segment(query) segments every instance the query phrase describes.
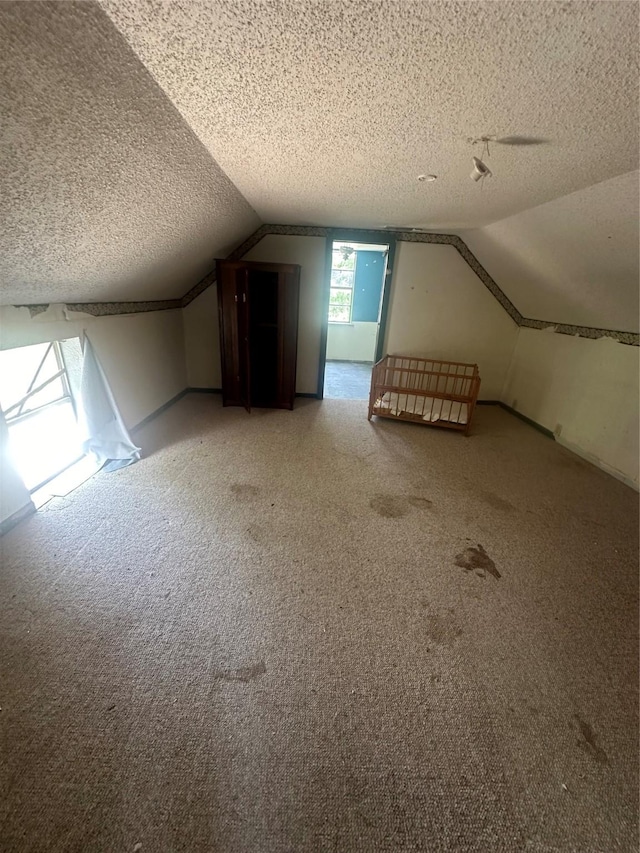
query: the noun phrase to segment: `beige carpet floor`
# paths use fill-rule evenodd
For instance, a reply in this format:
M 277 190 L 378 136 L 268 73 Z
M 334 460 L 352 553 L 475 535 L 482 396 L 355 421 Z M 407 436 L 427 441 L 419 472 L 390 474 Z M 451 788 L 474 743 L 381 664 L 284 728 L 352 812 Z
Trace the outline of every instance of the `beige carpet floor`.
M 103 851 L 261 853 L 310 851 L 500 851 L 602 853 L 638 850 L 638 495 L 497 407 L 480 407 L 472 436 L 391 421 L 366 422 L 366 402 L 299 400 L 295 412 L 223 410 L 218 397 L 192 393 L 136 435 L 147 457 L 127 470 L 98 475 L 65 498 L 59 498 L 4 537 L 0 584 L 2 764 L 0 798 L 1 851 Z

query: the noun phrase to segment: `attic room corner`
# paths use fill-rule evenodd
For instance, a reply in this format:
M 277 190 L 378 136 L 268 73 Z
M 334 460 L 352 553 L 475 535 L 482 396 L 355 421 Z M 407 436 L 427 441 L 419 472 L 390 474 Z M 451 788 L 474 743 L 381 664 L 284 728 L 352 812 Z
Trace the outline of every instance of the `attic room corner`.
M 85 2 L 0 2 L 0 514 L 0 850 L 6 853 L 630 853 L 640 850 L 640 619 L 640 0 L 517 2 L 513 0 L 93 0 Z
M 125 426 L 131 430 L 185 390 L 187 385 L 186 376 L 184 338 L 181 309 L 109 316 L 95 316 L 64 310 L 64 306 L 49 306 L 47 310 L 31 315 L 26 307 L 1 306 L 0 311 L 1 349 L 7 350 L 55 341 L 77 339 L 87 330 L 110 385 Z M 15 498 L 6 497 L 6 506 L 3 500 L 2 522 L 13 515 L 19 507 L 15 507 Z M 9 473 L 3 482 L 13 495 L 21 491 L 15 484 L 14 476 Z

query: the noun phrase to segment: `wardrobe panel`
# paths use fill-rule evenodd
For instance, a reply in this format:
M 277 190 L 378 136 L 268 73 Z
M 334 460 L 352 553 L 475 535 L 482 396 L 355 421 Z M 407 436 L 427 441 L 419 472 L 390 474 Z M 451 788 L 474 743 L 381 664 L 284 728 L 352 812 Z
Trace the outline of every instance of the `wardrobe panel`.
M 294 408 L 297 349 L 299 270 L 298 266 L 248 262 L 218 261 L 217 266 L 223 389 L 223 405 Z

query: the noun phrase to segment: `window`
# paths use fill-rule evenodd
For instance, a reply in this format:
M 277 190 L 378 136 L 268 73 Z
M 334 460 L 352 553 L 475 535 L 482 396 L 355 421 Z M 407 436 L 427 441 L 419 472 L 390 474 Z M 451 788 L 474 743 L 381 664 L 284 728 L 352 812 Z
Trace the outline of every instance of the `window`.
M 5 375 L 0 392 L 0 401 L 8 425 L 24 415 L 36 411 L 46 405 L 71 398 L 65 369 L 58 342 L 52 342 L 2 352 L 2 364 Z
M 60 343 L 52 342 L 0 351 L 0 402 L 9 432 L 10 449 L 15 465 L 28 489 L 33 490 L 82 455 L 75 412 L 67 373 Z
M 333 323 L 350 323 L 352 314 L 353 294 L 357 253 L 351 246 L 334 246 L 332 257 L 331 280 L 329 310 L 329 321 Z

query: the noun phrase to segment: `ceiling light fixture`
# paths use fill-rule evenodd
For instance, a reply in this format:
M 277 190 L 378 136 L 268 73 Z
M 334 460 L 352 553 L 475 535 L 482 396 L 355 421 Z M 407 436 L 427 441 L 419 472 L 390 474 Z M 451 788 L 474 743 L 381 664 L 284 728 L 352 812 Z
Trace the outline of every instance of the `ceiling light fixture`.
M 492 173 L 486 165 L 477 157 L 473 156 L 473 169 L 470 175 L 471 179 L 477 182 L 486 177 L 491 177 Z
M 437 176 L 433 174 L 420 174 L 417 179 L 421 182 L 433 182 L 437 180 Z

